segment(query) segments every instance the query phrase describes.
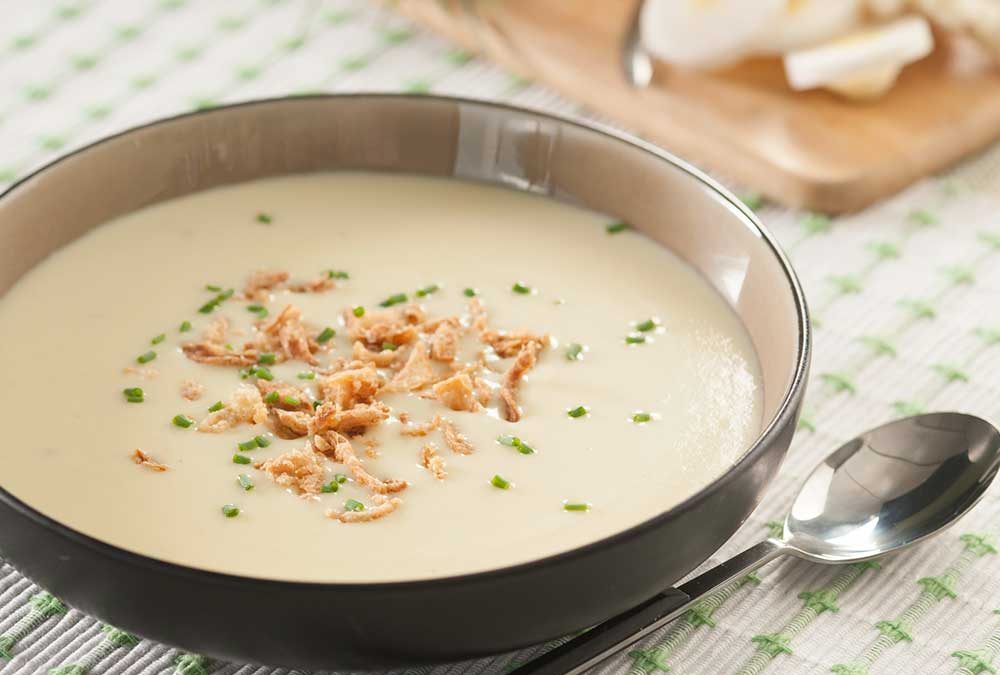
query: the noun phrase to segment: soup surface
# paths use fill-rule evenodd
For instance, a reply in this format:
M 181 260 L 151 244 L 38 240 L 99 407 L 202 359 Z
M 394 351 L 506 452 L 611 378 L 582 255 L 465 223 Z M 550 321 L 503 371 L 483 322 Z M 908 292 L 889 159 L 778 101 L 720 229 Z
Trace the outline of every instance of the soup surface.
M 0 300 L 0 317 L 11 358 L 0 400 L 7 421 L 0 450 L 0 485 L 38 510 L 80 531 L 132 551 L 204 569 L 268 578 L 320 581 L 393 581 L 475 572 L 536 559 L 608 536 L 658 514 L 712 481 L 738 458 L 760 431 L 762 391 L 755 352 L 737 317 L 707 283 L 663 247 L 609 218 L 538 197 L 469 183 L 403 176 L 345 173 L 271 179 L 198 193 L 118 218 L 48 257 Z

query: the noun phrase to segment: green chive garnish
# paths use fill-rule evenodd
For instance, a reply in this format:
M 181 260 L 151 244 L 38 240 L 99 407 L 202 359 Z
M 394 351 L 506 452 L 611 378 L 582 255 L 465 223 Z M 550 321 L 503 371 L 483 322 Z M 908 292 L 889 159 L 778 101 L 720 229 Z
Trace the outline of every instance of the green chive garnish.
M 636 330 L 643 332 L 647 332 L 655 329 L 657 324 L 653 319 L 649 319 L 636 325 Z
M 311 371 L 305 371 L 297 374 L 297 378 L 301 380 L 314 380 L 316 376 L 315 372 Z
M 282 402 L 286 405 L 292 407 L 297 407 L 301 405 L 301 401 L 298 397 L 287 395 L 282 398 Z
M 530 294 L 532 291 L 531 287 L 525 285 L 520 282 L 516 282 L 512 287 L 512 291 L 516 293 L 523 294 Z
M 238 443 L 238 447 L 240 451 L 250 451 L 256 449 L 258 445 L 255 439 L 251 439 L 248 441 Z
M 260 366 L 250 368 L 251 374 L 256 376 L 257 378 L 269 381 L 272 381 L 274 378 L 273 374 L 266 367 Z
M 332 327 L 327 327 L 317 335 L 316 340 L 318 343 L 323 344 L 327 342 L 331 339 L 336 335 L 336 331 Z M 361 316 L 356 313 L 355 309 L 355 316 Z
M 150 350 L 140 355 L 136 359 L 136 361 L 141 364 L 145 364 L 150 362 L 154 360 L 157 355 L 155 351 Z
M 339 484 L 343 484 L 347 482 L 349 478 L 345 474 L 341 473 L 334 474 L 334 478 Z
M 398 293 L 388 297 L 380 303 L 379 303 L 381 307 L 388 307 L 406 302 L 408 298 L 407 294 L 403 293 Z
M 584 349 L 582 345 L 578 343 L 571 343 L 567 348 L 565 354 L 567 360 L 575 361 L 580 359 Z
M 151 339 L 151 344 L 155 345 L 161 343 L 166 339 L 166 335 L 163 333 L 160 334 Z
M 241 510 L 236 506 L 232 504 L 227 504 L 222 507 L 222 512 L 224 516 L 228 518 L 232 518 L 238 516 Z
M 637 334 L 627 335 L 625 339 L 626 344 L 641 344 L 646 342 L 646 336 Z
M 273 222 L 273 218 L 270 214 L 263 212 L 259 212 L 256 216 L 256 221 L 263 224 L 270 224 Z
M 269 313 L 267 308 L 261 305 L 257 304 L 253 304 L 246 307 L 247 311 L 256 315 L 261 318 L 267 317 Z
M 336 493 L 339 489 L 339 485 L 336 480 L 332 480 L 321 487 L 321 491 L 324 493 Z
M 194 424 L 194 420 L 182 414 L 177 414 L 172 420 L 173 424 L 178 427 L 183 428 L 188 428 Z
M 219 303 L 214 299 L 201 306 L 198 310 L 199 313 L 208 314 L 214 311 L 218 307 Z
M 395 351 L 398 346 L 390 342 L 383 342 L 381 346 L 382 351 Z
M 138 387 L 131 388 L 124 388 L 123 393 L 127 401 L 131 403 L 140 403 L 144 401 L 144 393 L 142 389 Z
M 268 447 L 271 443 L 270 439 L 262 435 L 258 435 L 252 439 L 256 444 L 260 448 L 264 448 Z
M 348 499 L 344 505 L 345 510 L 349 511 L 358 512 L 363 511 L 365 508 L 364 504 L 356 500 L 352 499 Z
M 463 294 L 467 297 L 473 297 L 477 295 L 477 293 L 476 289 L 469 287 L 464 289 Z
M 209 284 L 206 284 L 205 289 L 206 290 L 208 291 L 217 293 L 222 291 L 223 290 L 221 286 Z
M 232 297 L 234 293 L 234 289 L 228 289 L 218 294 L 215 298 L 202 305 L 198 310 L 199 313 L 208 314 L 212 312 L 224 301 Z M 220 287 L 212 287 L 216 289 Z
M 254 488 L 254 484 L 251 477 L 246 474 L 239 474 L 237 481 L 240 486 L 246 491 L 250 491 Z
M 651 421 L 652 417 L 651 414 L 643 412 L 637 412 L 632 417 L 632 421 L 636 423 L 645 423 Z
M 608 234 L 615 234 L 627 230 L 630 226 L 623 221 L 619 221 L 606 225 L 606 230 Z
M 314 410 L 318 409 L 322 404 L 323 403 L 319 400 L 314 400 L 312 405 Z
M 567 411 L 568 415 L 573 418 L 577 418 L 581 417 L 585 415 L 589 412 L 587 408 L 582 405 Z
M 270 404 L 274 404 L 278 402 L 280 398 L 280 396 L 277 391 L 271 391 L 263 397 L 264 402 Z
M 260 353 L 258 360 L 259 364 L 272 365 L 276 363 L 276 354 L 272 353 Z
M 240 464 L 250 464 L 252 460 L 247 456 L 238 454 L 234 454 L 232 458 L 233 463 Z
M 425 297 L 439 290 L 440 289 L 439 285 L 435 284 L 431 284 L 416 291 L 416 295 L 419 297 Z
M 349 279 L 349 275 L 346 271 L 330 269 L 326 271 L 328 279 Z
M 355 317 L 361 317 L 365 314 L 365 310 L 363 306 L 355 306 L 352 311 Z
M 493 486 L 504 490 L 509 489 L 511 485 L 510 482 L 498 474 L 495 474 L 490 481 Z
M 191 330 L 192 326 L 190 321 L 185 320 L 180 324 L 179 328 L 179 332 L 187 332 Z
M 589 511 L 591 505 L 588 503 L 564 502 L 563 505 L 564 510 L 574 512 L 582 512 Z
M 222 401 L 218 401 L 208 408 L 208 412 L 216 412 L 223 409 L 225 406 Z
M 535 450 L 530 446 L 525 443 L 518 437 L 509 435 L 502 435 L 497 438 L 497 440 L 500 444 L 515 448 L 522 454 L 529 455 L 535 453 Z

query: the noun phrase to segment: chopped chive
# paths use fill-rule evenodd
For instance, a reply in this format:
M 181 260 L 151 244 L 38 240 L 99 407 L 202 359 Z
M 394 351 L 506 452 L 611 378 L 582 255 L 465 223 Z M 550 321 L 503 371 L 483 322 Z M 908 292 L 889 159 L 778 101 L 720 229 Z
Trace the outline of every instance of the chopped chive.
M 495 487 L 505 490 L 509 489 L 511 485 L 510 482 L 498 474 L 497 474 L 492 477 L 490 483 Z
M 194 424 L 194 420 L 182 414 L 178 414 L 172 419 L 172 423 L 176 426 L 182 428 L 188 428 Z
M 276 363 L 276 354 L 270 353 L 265 352 L 260 354 L 258 359 L 258 363 L 268 365 L 272 365 Z
M 527 455 L 534 454 L 535 450 L 516 436 L 506 435 L 502 435 L 497 438 L 497 440 L 500 444 L 515 448 L 522 454 Z
M 386 341 L 382 343 L 381 347 L 382 351 L 394 351 L 398 348 L 394 343 Z
M 355 306 L 352 311 L 354 316 L 360 318 L 365 314 L 365 310 L 363 306 Z
M 255 218 L 257 222 L 264 224 L 270 224 L 273 222 L 273 218 L 269 213 L 262 212 L 257 213 Z
M 251 376 L 252 372 L 252 368 L 242 368 L 238 371 L 241 379 L 247 379 Z
M 464 289 L 463 294 L 467 297 L 473 297 L 477 295 L 477 290 L 471 287 L 468 287 Z
M 580 360 L 584 349 L 582 345 L 578 343 L 571 343 L 567 348 L 565 354 L 567 360 L 574 361 Z
M 523 284 L 520 282 L 516 282 L 512 287 L 512 291 L 521 294 L 529 294 L 532 292 L 532 288 Z
M 630 228 L 628 224 L 623 221 L 618 221 L 613 223 L 606 225 L 606 230 L 608 234 L 616 234 L 624 231 Z
M 646 342 L 646 336 L 637 334 L 626 335 L 625 340 L 626 344 L 641 344 Z
M 232 297 L 235 291 L 230 288 L 218 294 L 214 298 L 203 305 L 198 310 L 199 313 L 207 314 L 211 313 L 224 301 Z
M 279 401 L 280 397 L 279 393 L 276 391 L 272 391 L 267 394 L 263 397 L 264 402 L 270 404 L 274 404 Z
M 331 269 L 326 271 L 327 277 L 330 279 L 350 279 L 348 272 L 340 270 L 335 270 Z
M 232 518 L 238 516 L 241 510 L 236 506 L 232 504 L 227 504 L 222 507 L 222 512 L 224 516 L 228 518 Z
M 201 306 L 198 310 L 199 313 L 208 314 L 214 311 L 218 307 L 219 303 L 214 299 Z
M 221 286 L 209 284 L 206 284 L 205 289 L 206 290 L 208 291 L 217 293 L 222 291 L 223 290 Z
M 301 400 L 297 397 L 291 395 L 287 395 L 282 398 L 282 402 L 286 405 L 293 407 L 297 407 L 301 404 Z
M 334 478 L 339 484 L 343 484 L 347 482 L 349 478 L 345 474 L 341 473 L 335 473 Z
M 352 499 L 348 499 L 344 505 L 345 510 L 349 511 L 358 512 L 363 511 L 365 508 L 364 504 L 356 500 Z
M 648 319 L 636 325 L 636 330 L 643 332 L 647 332 L 655 329 L 657 325 L 653 319 Z
M 327 327 L 317 335 L 316 340 L 318 343 L 323 344 L 327 342 L 331 339 L 336 335 L 336 331 L 332 327 Z
M 233 463 L 240 464 L 250 464 L 252 460 L 247 456 L 238 454 L 234 454 L 232 458 Z
M 644 412 L 637 412 L 632 417 L 632 421 L 636 423 L 645 423 L 650 422 L 652 418 L 651 414 Z
M 403 293 L 398 293 L 388 297 L 380 303 L 379 303 L 381 307 L 388 307 L 406 302 L 408 298 L 407 294 Z
M 314 400 L 312 404 L 314 410 L 318 409 L 322 404 L 323 403 L 319 400 Z
M 419 297 L 425 297 L 441 289 L 438 284 L 431 284 L 416 291 L 416 295 Z
M 132 388 L 124 388 L 123 393 L 127 401 L 131 403 L 140 403 L 144 401 L 144 391 L 138 387 L 134 387 Z
M 221 400 L 218 401 L 208 408 L 208 412 L 216 412 L 223 409 L 225 405 Z
M 251 374 L 255 375 L 257 378 L 269 381 L 272 381 L 274 378 L 273 374 L 265 367 L 261 366 L 251 367 Z
M 264 448 L 268 447 L 271 443 L 270 439 L 262 435 L 257 435 L 252 439 L 255 444 L 260 448 Z
M 237 481 L 240 486 L 246 491 L 250 491 L 254 488 L 254 484 L 252 479 L 249 475 L 245 474 L 239 474 Z
M 220 302 L 230 298 L 234 295 L 235 291 L 231 288 L 224 291 L 217 296 L 217 298 Z
M 185 320 L 180 324 L 179 328 L 179 332 L 187 332 L 191 330 L 192 326 L 190 321 Z
M 145 364 L 155 360 L 157 355 L 155 351 L 150 350 L 136 357 L 136 361 L 141 364 Z
M 257 304 L 247 305 L 246 310 L 249 312 L 255 314 L 260 318 L 264 318 L 268 316 L 269 312 L 267 308 L 261 305 Z
M 314 380 L 316 376 L 315 372 L 311 371 L 304 371 L 297 374 L 297 378 L 301 380 Z
M 160 334 L 151 339 L 151 344 L 155 345 L 161 343 L 166 339 L 166 335 L 163 333 Z
M 251 439 L 248 441 L 238 443 L 238 447 L 240 451 L 250 451 L 256 449 L 258 445 L 255 439 Z
M 225 343 L 224 347 L 229 351 L 234 351 L 234 346 L 230 343 Z
M 581 405 L 567 411 L 568 415 L 573 418 L 578 418 L 588 414 L 589 410 L 585 406 Z
M 339 488 L 339 484 L 336 480 L 332 480 L 322 486 L 320 490 L 324 493 L 334 493 L 338 492 Z
M 585 512 L 590 510 L 591 506 L 589 503 L 568 502 L 564 502 L 563 505 L 564 510 L 574 512 Z

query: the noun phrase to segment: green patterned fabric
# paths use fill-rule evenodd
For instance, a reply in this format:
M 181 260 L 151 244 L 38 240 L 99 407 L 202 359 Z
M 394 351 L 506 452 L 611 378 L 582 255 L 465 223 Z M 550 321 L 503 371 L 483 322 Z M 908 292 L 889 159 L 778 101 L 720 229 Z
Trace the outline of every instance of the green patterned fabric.
M 0 188 L 62 153 L 113 132 L 166 115 L 254 98 L 303 93 L 390 90 L 490 98 L 587 118 L 588 113 L 541 86 L 475 58 L 365 0 L 0 0 Z M 1000 420 L 1000 151 L 995 149 L 863 212 L 841 217 L 782 210 L 749 193 L 745 198 L 777 235 L 798 269 L 809 296 L 816 331 L 814 369 L 803 416 L 791 452 L 765 503 L 708 566 L 767 535 L 780 534 L 780 520 L 802 476 L 819 458 L 861 429 L 922 410 L 958 409 Z M 994 491 L 954 531 L 882 563 L 826 568 L 795 561 L 778 562 L 705 598 L 685 616 L 593 672 L 618 674 L 779 675 L 834 672 L 841 675 L 930 673 L 976 675 L 1000 670 L 1000 556 L 995 555 L 1000 507 Z M 83 615 L 28 581 L 9 565 L 0 564 L 0 674 L 285 675 L 293 672 L 226 663 L 168 648 Z M 528 661 L 551 645 L 472 663 L 397 671 L 412 674 L 503 673 Z

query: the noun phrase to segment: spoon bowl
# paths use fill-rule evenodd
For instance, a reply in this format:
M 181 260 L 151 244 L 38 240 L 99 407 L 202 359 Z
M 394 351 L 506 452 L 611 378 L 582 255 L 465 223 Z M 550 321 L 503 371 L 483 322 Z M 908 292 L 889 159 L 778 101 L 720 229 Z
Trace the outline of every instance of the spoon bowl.
M 832 563 L 858 562 L 891 553 L 934 535 L 964 515 L 983 495 L 1000 468 L 1000 434 L 993 425 L 977 417 L 956 413 L 931 413 L 894 421 L 869 431 L 841 446 L 814 469 L 803 485 L 785 520 L 782 539 L 793 555 L 819 562 Z

